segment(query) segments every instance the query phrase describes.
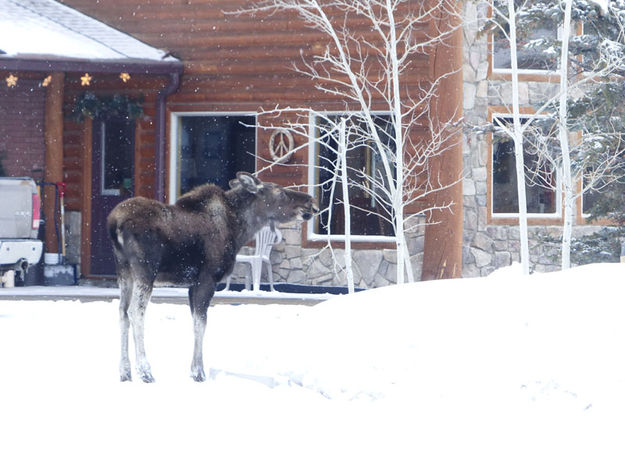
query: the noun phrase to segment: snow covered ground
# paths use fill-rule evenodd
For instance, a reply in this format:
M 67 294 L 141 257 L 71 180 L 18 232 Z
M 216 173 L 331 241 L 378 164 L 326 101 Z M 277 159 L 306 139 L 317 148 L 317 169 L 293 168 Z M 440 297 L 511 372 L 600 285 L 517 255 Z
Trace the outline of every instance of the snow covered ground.
M 0 301 L 0 467 L 244 466 L 301 467 L 623 467 L 625 463 L 625 335 L 625 264 L 583 266 L 567 272 L 521 277 L 513 267 L 484 279 L 438 281 L 386 288 L 333 299 L 316 306 L 220 305 L 210 308 L 204 360 L 212 378 L 200 385 L 188 378 L 192 344 L 190 315 L 185 305 L 150 304 L 147 321 L 147 349 L 157 383 L 118 383 L 118 339 L 116 302 Z

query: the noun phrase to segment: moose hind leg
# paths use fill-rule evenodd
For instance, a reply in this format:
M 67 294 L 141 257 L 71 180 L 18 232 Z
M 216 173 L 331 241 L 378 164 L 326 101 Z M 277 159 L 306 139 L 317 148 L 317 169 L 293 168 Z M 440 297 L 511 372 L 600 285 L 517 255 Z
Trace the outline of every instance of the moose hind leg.
M 129 319 L 132 326 L 135 345 L 136 363 L 136 370 L 141 379 L 145 382 L 149 383 L 154 381 L 151 371 L 151 368 L 146 357 L 144 339 L 144 326 L 145 312 L 152 293 L 152 285 L 135 281 L 128 310 Z
M 120 277 L 119 283 L 120 287 L 120 303 L 119 307 L 120 321 L 121 354 L 119 370 L 120 370 L 120 379 L 122 382 L 132 380 L 131 375 L 131 368 L 128 351 L 129 331 L 130 322 L 128 314 L 128 310 L 130 303 L 132 292 L 132 279 L 125 277 Z
M 196 285 L 192 286 L 189 290 L 189 296 L 194 329 L 194 346 L 193 357 L 191 367 L 191 377 L 198 382 L 202 382 L 206 380 L 203 362 L 203 342 L 207 320 L 207 310 L 214 293 L 215 285 L 212 281 L 210 284 Z

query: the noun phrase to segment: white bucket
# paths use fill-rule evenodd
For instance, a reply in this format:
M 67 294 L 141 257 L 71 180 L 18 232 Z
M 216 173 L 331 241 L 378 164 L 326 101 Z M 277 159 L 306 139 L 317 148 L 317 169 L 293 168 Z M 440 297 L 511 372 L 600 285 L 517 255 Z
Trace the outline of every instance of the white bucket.
M 59 264 L 59 254 L 57 253 L 45 253 L 44 256 L 44 263 L 48 265 L 54 265 Z
M 4 275 L 0 275 L 0 287 L 9 288 L 13 288 L 15 285 L 15 271 L 11 270 L 10 270 L 4 273 Z

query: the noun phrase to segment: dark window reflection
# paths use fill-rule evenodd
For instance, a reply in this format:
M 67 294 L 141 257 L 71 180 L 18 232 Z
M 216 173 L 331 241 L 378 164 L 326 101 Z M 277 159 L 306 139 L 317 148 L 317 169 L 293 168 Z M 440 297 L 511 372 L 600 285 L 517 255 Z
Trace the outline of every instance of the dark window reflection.
M 213 183 L 227 190 L 229 180 L 233 179 L 237 171 L 255 172 L 255 116 L 190 116 L 181 118 L 179 174 L 180 180 L 179 189 L 182 194 L 201 184 L 208 183 Z

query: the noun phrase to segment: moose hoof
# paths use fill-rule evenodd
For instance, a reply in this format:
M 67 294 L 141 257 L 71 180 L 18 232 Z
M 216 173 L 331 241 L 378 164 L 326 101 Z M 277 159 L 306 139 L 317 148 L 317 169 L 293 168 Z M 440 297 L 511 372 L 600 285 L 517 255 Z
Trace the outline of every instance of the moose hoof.
M 147 371 L 148 372 L 144 372 L 140 373 L 141 380 L 146 383 L 153 383 L 155 380 L 152 375 L 151 372 Z
M 192 372 L 191 376 L 195 382 L 203 382 L 207 379 L 206 378 L 204 370 L 198 370 L 200 371 L 196 371 Z
M 143 382 L 148 383 L 153 383 L 155 380 L 152 375 L 148 374 L 146 375 L 142 375 L 141 378 Z
M 128 373 L 122 373 L 120 376 L 120 380 L 121 382 L 132 381 L 131 375 L 129 371 Z

